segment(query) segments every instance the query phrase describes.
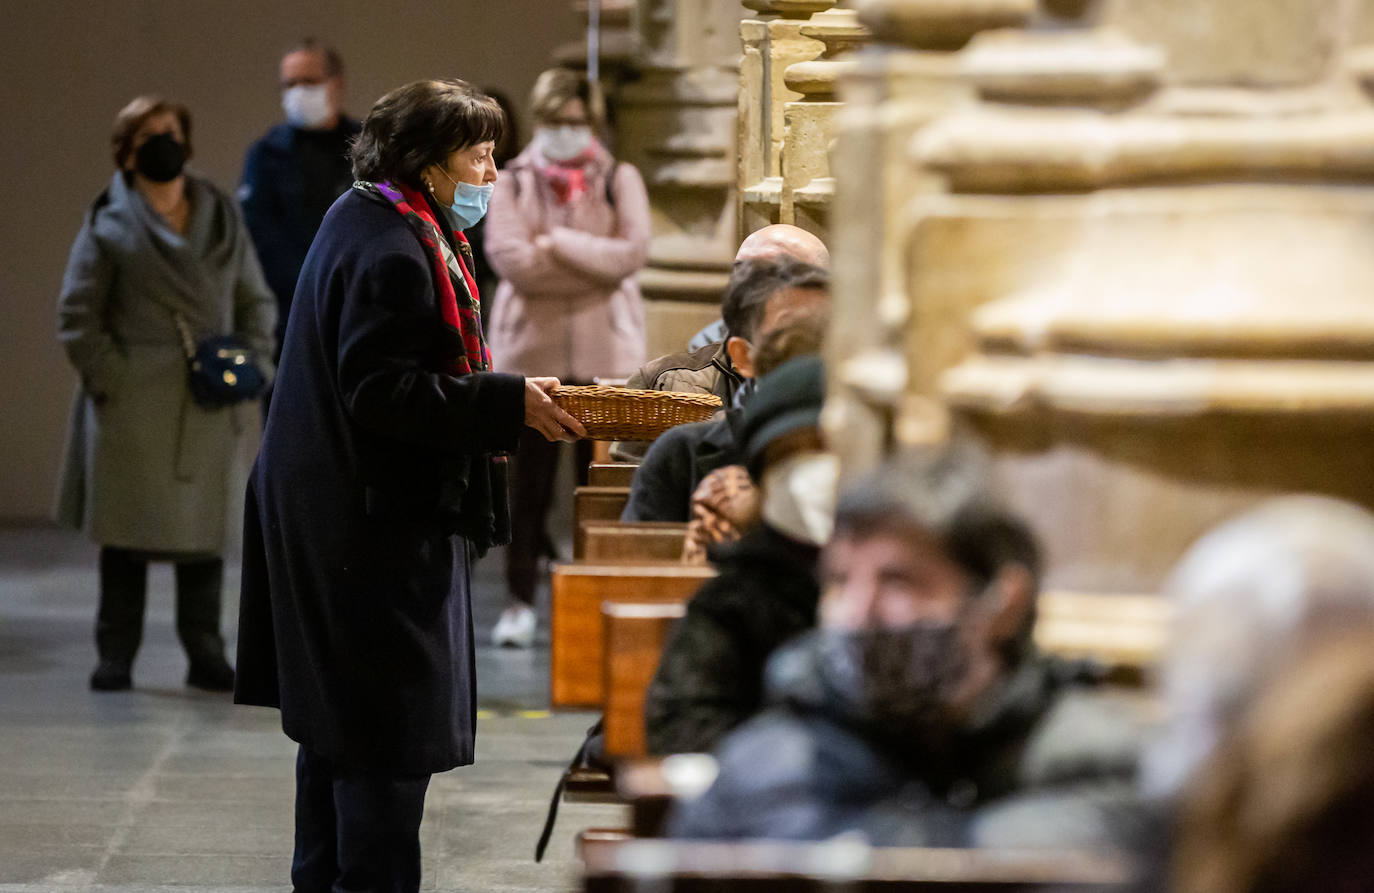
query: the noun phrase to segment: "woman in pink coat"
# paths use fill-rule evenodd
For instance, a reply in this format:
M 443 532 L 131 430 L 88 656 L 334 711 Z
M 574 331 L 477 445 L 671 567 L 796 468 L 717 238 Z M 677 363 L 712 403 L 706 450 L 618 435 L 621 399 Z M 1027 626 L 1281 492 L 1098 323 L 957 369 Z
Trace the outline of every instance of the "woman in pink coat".
M 595 136 L 589 86 L 584 76 L 568 69 L 552 69 L 539 76 L 531 94 L 531 113 L 537 127 L 532 142 L 505 170 L 490 201 L 486 227 L 486 255 L 501 280 L 493 304 L 488 336 L 495 368 L 502 372 L 557 377 L 565 383 L 587 383 L 606 378 L 626 378 L 646 361 L 644 310 L 636 278 L 646 259 L 650 228 L 648 200 L 642 178 L 632 164 L 617 163 Z M 544 523 L 551 497 L 559 446 L 537 437 L 522 437 L 513 472 L 512 541 L 506 557 L 510 602 L 492 633 L 495 644 L 529 648 L 533 641 L 536 623 L 533 607 L 538 559 L 548 546 Z M 577 456 L 578 477 L 585 476 L 592 444 L 580 441 Z

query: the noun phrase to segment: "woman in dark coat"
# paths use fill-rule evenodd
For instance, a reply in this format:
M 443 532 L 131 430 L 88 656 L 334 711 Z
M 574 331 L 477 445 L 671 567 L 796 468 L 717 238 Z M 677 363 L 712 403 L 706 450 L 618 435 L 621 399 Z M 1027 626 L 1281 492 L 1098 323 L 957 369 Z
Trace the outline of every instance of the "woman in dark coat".
M 299 744 L 293 885 L 298 892 L 337 889 L 417 890 L 419 883 L 419 824 L 429 776 L 472 761 L 476 704 L 469 578 L 472 558 L 509 539 L 504 453 L 513 449 L 525 424 L 554 441 L 586 433 L 547 396 L 558 380 L 491 373 L 463 229 L 480 219 L 497 173 L 490 156 L 504 122 L 498 104 L 459 81 L 420 81 L 390 92 L 375 104 L 352 151 L 357 184 L 329 210 L 305 262 L 287 326 L 278 382 L 247 496 L 236 701 L 280 708 L 284 732 Z
M 90 679 L 92 690 L 127 690 L 142 635 L 149 561 L 169 561 L 176 567 L 176 630 L 190 661 L 186 684 L 215 691 L 231 690 L 234 672 L 226 660 L 220 628 L 224 550 L 237 439 L 255 414 L 255 404 L 206 409 L 193 400 L 188 382 L 182 327 L 194 339 L 234 333 L 254 348 L 264 377 L 270 378 L 275 306 L 235 203 L 207 179 L 189 170 L 191 117 L 185 106 L 141 95 L 119 112 L 111 135 L 115 175 L 94 202 L 73 245 L 59 298 L 59 337 L 81 381 L 68 432 L 57 509 L 59 523 L 86 531 L 99 546 L 100 599 L 95 632 L 99 662 Z

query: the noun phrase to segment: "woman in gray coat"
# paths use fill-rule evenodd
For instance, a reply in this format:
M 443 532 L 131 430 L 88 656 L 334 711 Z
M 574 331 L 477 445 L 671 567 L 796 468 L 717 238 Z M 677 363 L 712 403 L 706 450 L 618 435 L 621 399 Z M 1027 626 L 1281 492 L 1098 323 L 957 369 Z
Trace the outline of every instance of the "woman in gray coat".
M 275 305 L 235 205 L 218 187 L 183 168 L 190 154 L 188 110 L 154 97 L 138 97 L 118 114 L 111 138 L 116 174 L 93 204 L 71 250 L 59 301 L 59 337 L 81 381 L 70 424 L 59 493 L 58 522 L 84 529 L 100 547 L 100 600 L 95 631 L 99 662 L 89 682 L 95 690 L 122 690 L 131 687 L 131 666 L 141 639 L 148 561 L 163 560 L 175 563 L 177 632 L 190 661 L 186 684 L 216 691 L 232 689 L 233 671 L 225 659 L 220 623 L 223 553 L 231 467 L 249 406 L 204 409 L 193 400 L 188 384 L 183 332 L 192 340 L 232 333 L 249 342 L 269 379 Z

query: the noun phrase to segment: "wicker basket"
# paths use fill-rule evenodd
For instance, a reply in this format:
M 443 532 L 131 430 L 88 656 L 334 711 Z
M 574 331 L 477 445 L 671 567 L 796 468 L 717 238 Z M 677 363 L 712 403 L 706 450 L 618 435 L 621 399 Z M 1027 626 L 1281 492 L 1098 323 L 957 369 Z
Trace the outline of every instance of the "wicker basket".
M 582 422 L 592 440 L 653 440 L 668 429 L 682 424 L 707 420 L 723 405 L 716 395 L 595 386 L 560 386 L 551 392 L 552 398 L 558 406 Z

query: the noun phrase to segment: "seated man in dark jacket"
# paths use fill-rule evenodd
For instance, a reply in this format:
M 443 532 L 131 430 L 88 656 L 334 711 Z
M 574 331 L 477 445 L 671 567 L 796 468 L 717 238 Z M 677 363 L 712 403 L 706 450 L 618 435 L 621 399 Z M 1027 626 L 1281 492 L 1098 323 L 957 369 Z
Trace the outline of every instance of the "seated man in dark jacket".
M 982 469 L 956 450 L 892 465 L 840 498 L 833 537 L 822 558 L 819 628 L 776 651 L 767 670 L 767 687 L 774 705 L 730 734 L 718 749 L 719 777 L 703 796 L 680 806 L 669 822 L 676 837 L 817 840 L 856 831 L 878 845 L 1079 848 L 1129 840 L 1135 815 L 1132 782 L 1139 731 L 1129 702 L 1115 702 L 1072 685 L 1079 673 L 1035 653 L 1031 640 L 1040 565 L 1037 547 L 1026 525 L 989 500 L 981 489 Z
M 813 355 L 792 360 L 759 380 L 757 391 L 744 413 L 742 451 L 750 473 L 761 493 L 762 520 L 736 542 L 712 548 L 708 554 L 720 572 L 694 595 L 674 630 L 646 696 L 645 717 L 648 751 L 663 754 L 710 750 L 728 732 L 762 707 L 764 665 L 776 646 L 814 625 L 818 589 L 814 572 L 820 544 L 828 537 L 838 464 L 834 456 L 823 451 L 817 424 L 825 390 L 820 358 Z
M 829 277 L 824 270 L 789 258 L 745 262 L 737 267 L 722 305 L 730 335 L 725 344 L 734 369 L 750 381 L 755 376 L 758 347 L 774 333 L 805 320 L 825 319 L 829 306 Z M 728 406 L 711 421 L 673 427 L 653 443 L 633 478 L 630 496 L 621 516 L 622 521 L 688 521 L 691 495 L 704 476 L 719 467 L 740 462 L 736 448 L 742 416 L 740 406 Z M 748 398 L 741 392 L 736 401 L 742 404 Z

